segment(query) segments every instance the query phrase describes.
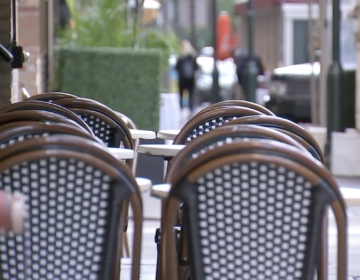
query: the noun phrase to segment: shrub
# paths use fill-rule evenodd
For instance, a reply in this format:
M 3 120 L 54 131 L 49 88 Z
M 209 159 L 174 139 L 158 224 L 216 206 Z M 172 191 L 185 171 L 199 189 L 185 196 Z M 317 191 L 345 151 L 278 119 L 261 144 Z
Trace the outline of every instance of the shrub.
M 54 86 L 54 90 L 72 93 L 78 96 L 91 98 L 103 103 L 115 110 L 123 113 L 129 116 L 140 129 L 145 129 L 158 130 L 159 122 L 160 89 L 161 69 L 161 51 L 153 49 L 130 49 L 103 47 L 84 47 L 75 46 L 71 47 L 56 47 L 55 54 L 57 63 L 56 68 L 56 80 Z

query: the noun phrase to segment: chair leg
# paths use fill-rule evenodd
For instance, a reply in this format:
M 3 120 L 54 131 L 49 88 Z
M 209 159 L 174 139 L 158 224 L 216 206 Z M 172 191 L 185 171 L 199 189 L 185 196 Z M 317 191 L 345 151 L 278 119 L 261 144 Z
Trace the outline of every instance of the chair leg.
M 130 249 L 128 239 L 127 232 L 124 232 L 123 237 L 123 257 L 130 258 Z

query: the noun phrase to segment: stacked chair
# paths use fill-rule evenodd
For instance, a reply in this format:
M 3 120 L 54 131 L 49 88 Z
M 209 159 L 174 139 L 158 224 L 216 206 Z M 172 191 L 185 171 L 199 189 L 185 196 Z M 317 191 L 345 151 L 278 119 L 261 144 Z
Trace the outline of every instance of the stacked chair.
M 327 280 L 327 212 L 330 207 L 334 213 L 338 231 L 337 280 L 346 280 L 347 262 L 347 224 L 344 200 L 334 179 L 323 165 L 324 157 L 316 141 L 306 130 L 294 123 L 276 116 L 269 110 L 257 104 L 238 100 L 228 100 L 211 105 L 198 113 L 184 126 L 174 140 L 173 145 L 182 145 L 175 156 L 166 157 L 168 164 L 164 178 L 163 205 L 161 224 L 155 235 L 158 253 L 156 280 L 209 280 L 228 279 L 245 280 L 278 279 Z M 111 153 L 111 149 L 138 149 L 139 141 L 131 136 L 136 126 L 127 116 L 93 100 L 66 93 L 53 92 L 38 95 L 0 109 L 0 214 L 6 213 L 0 217 L 0 279 L 120 279 L 121 257 L 130 253 L 127 237 L 128 209 L 132 208 L 134 224 L 131 279 L 140 280 L 142 220 L 142 206 L 141 189 L 135 177 L 137 157 L 120 160 Z M 4 206 L 14 193 L 15 197 L 21 192 L 22 201 L 8 211 Z M 156 192 L 161 186 L 153 186 L 152 195 L 160 197 Z
M 230 100 L 212 105 L 195 115 L 180 131 L 173 144 L 186 144 L 185 148 L 172 158 L 169 163 L 164 181 L 169 188 L 167 196 L 163 201 L 161 227 L 157 230 L 155 238 L 158 248 L 157 279 L 189 280 L 187 279 L 296 279 L 313 280 L 316 274 L 318 279 L 327 279 L 327 212 L 330 207 L 334 213 L 338 231 L 338 280 L 346 279 L 347 253 L 346 219 L 345 204 L 338 187 L 330 172 L 323 165 L 323 154 L 316 141 L 305 129 L 290 121 L 277 117 L 265 108 L 249 102 Z M 154 185 L 153 195 L 156 196 L 156 190 L 163 187 Z
M 27 216 L 21 236 L 15 227 L 6 226 L 10 234 L 0 236 L 0 279 L 120 279 L 120 262 L 124 246 L 129 246 L 123 242 L 127 225 L 127 210 L 130 204 L 133 210 L 134 228 L 134 237 L 132 263 L 132 279 L 140 279 L 141 238 L 142 230 L 142 202 L 140 189 L 135 179 L 131 159 L 119 160 L 112 155 L 107 147 L 122 147 L 132 149 L 134 142 L 124 121 L 117 114 L 107 107 L 95 101 L 83 99 L 76 108 L 65 102 L 63 106 L 54 102 L 79 99 L 73 95 L 62 93 L 47 93 L 0 109 L 0 191 L 11 193 L 21 193 L 25 198 Z

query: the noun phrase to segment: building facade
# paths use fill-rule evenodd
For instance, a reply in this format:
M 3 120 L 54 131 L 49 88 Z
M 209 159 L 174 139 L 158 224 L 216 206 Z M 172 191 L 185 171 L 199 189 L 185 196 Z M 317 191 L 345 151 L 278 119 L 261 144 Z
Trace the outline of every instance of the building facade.
M 309 10 L 307 0 L 258 0 L 254 2 L 255 13 L 254 20 L 254 49 L 261 57 L 267 70 L 271 71 L 275 68 L 282 66 L 305 63 L 309 62 L 308 44 L 309 44 L 308 20 Z M 343 60 L 349 60 L 354 59 L 355 53 L 355 45 L 353 37 L 355 24 L 354 20 L 347 17 L 348 12 L 353 8 L 354 0 L 347 0 L 342 2 L 341 8 L 343 16 L 342 21 L 341 37 L 342 55 Z M 246 19 L 247 1 L 241 0 L 234 4 L 234 12 L 237 17 L 237 30 L 240 46 L 247 47 L 247 24 Z M 331 40 L 331 17 L 332 9 L 329 5 L 328 12 L 328 36 Z M 319 18 L 319 14 L 318 5 L 314 5 L 312 14 L 315 20 Z M 329 41 L 329 49 L 331 46 L 331 41 Z

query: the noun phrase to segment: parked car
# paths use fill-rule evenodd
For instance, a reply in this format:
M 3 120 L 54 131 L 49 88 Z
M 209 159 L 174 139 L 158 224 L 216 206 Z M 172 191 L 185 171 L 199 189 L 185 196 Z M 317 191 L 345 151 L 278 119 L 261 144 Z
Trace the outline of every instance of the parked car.
M 311 66 L 310 62 L 305 64 L 301 64 L 277 68 L 273 70 L 271 80 L 268 86 L 269 93 L 268 96 L 263 97 L 265 101 L 265 106 L 272 111 L 278 116 L 286 118 L 296 122 L 311 122 L 311 93 L 310 88 Z M 355 62 L 348 62 L 342 64 L 345 73 L 344 90 L 344 96 L 346 107 L 348 127 L 352 127 L 353 120 L 350 112 L 354 112 L 354 108 L 355 76 L 355 72 L 356 66 Z M 318 81 L 320 70 L 320 66 L 317 61 L 314 65 L 314 73 L 316 81 Z

